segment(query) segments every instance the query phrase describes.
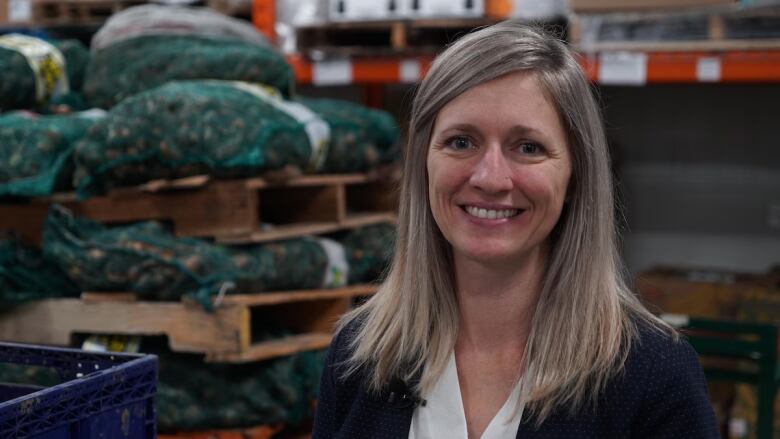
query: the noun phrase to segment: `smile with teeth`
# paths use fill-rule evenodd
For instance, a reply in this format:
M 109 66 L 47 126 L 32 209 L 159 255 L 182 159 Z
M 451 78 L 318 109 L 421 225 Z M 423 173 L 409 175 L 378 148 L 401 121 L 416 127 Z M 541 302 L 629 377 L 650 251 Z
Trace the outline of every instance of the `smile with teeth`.
M 463 206 L 463 209 L 470 215 L 478 218 L 485 219 L 502 219 L 512 217 L 517 215 L 520 211 L 520 209 L 510 209 L 494 210 L 481 208 L 474 206 Z

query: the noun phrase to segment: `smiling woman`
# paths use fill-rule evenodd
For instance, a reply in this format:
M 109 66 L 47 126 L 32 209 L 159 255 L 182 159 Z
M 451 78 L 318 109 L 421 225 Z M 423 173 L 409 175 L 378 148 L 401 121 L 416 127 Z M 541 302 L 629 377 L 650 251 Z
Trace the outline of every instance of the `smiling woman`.
M 374 298 L 344 317 L 327 357 L 315 422 L 314 438 L 604 438 L 702 438 L 719 437 L 696 353 L 674 331 L 645 310 L 624 283 L 617 248 L 609 161 L 601 116 L 584 75 L 565 44 L 528 25 L 505 22 L 466 35 L 437 58 L 415 95 L 405 156 L 396 246 L 392 268 Z

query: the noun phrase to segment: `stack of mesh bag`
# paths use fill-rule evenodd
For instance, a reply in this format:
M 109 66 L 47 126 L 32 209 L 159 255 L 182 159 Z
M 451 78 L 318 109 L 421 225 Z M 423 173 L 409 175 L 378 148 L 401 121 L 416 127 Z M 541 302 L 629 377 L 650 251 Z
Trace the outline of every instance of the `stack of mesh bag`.
M 0 309 L 4 311 L 9 307 L 17 304 L 45 298 L 56 297 L 77 296 L 79 291 L 75 284 L 69 280 L 57 265 L 45 259 L 39 249 L 23 241 L 15 235 L 0 236 Z
M 37 109 L 45 111 L 59 102 L 73 102 L 79 104 L 76 109 L 83 109 L 83 104 L 79 94 L 90 55 L 86 47 L 76 40 L 67 40 L 50 42 L 34 37 L 16 34 L 0 35 L 0 111 L 15 109 Z
M 71 158 L 74 144 L 85 135 L 90 126 L 104 116 L 104 112 L 98 110 L 67 115 L 41 116 L 27 112 L 11 112 L 0 115 L 0 197 L 30 197 L 50 195 L 52 192 L 71 188 L 73 167 Z
M 146 222 L 109 228 L 83 218 L 76 217 L 62 207 L 53 206 L 45 224 L 43 250 L 47 258 L 57 263 L 82 291 L 131 291 L 145 299 L 158 300 L 176 300 L 185 294 L 194 296 L 206 306 L 210 304 L 210 297 L 220 293 L 253 293 L 267 291 L 322 288 L 343 286 L 349 280 L 357 282 L 368 281 L 371 275 L 382 271 L 391 251 L 386 246 L 393 238 L 359 238 L 352 234 L 378 235 L 392 233 L 391 225 L 352 231 L 343 238 L 349 245 L 323 238 L 305 238 L 239 247 L 227 247 L 192 238 L 175 237 L 156 222 Z M 355 251 L 355 243 L 374 242 L 376 247 Z M 359 268 L 355 276 L 348 274 L 351 264 Z M 367 261 L 375 262 L 378 266 L 366 268 Z
M 319 381 L 324 361 L 324 352 L 304 352 L 287 357 L 240 365 L 203 363 L 200 356 L 158 353 L 160 360 L 160 380 L 157 396 L 157 419 L 159 431 L 167 432 L 198 430 L 242 428 L 281 423 L 296 424 L 311 416 L 313 403 L 318 393 Z
M 141 36 L 162 35 L 196 36 L 206 37 L 235 39 L 259 46 L 272 47 L 267 39 L 252 26 L 245 21 L 233 18 L 216 12 L 210 8 L 183 7 L 148 4 L 128 8 L 111 16 L 94 36 L 91 42 L 91 50 L 95 52 L 120 42 Z
M 82 195 L 102 193 L 114 187 L 131 185 L 161 178 L 174 178 L 206 173 L 220 177 L 243 177 L 257 175 L 265 171 L 290 166 L 312 171 L 337 173 L 362 171 L 393 160 L 398 132 L 395 122 L 388 113 L 341 101 L 308 99 L 286 100 L 272 88 L 241 82 L 209 80 L 195 81 L 176 81 L 128 98 L 110 110 L 108 117 L 96 125 L 76 148 L 74 154 L 76 165 L 75 183 Z
M 102 108 L 110 108 L 125 98 L 174 80 L 211 79 L 232 80 L 262 83 L 276 88 L 289 95 L 294 80 L 292 70 L 281 55 L 271 48 L 264 39 L 250 26 L 204 10 L 148 5 L 128 9 L 113 16 L 93 39 L 93 55 L 88 69 L 84 90 L 87 100 L 91 105 Z

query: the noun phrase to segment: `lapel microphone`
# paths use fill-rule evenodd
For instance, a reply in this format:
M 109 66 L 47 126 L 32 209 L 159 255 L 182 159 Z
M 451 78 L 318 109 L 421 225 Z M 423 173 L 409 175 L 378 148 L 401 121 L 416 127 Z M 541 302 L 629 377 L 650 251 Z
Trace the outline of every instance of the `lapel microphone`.
M 384 399 L 386 403 L 392 407 L 401 409 L 408 408 L 415 408 L 419 406 L 425 406 L 427 402 L 412 391 L 405 382 L 397 378 L 395 378 L 389 382 L 387 397 Z

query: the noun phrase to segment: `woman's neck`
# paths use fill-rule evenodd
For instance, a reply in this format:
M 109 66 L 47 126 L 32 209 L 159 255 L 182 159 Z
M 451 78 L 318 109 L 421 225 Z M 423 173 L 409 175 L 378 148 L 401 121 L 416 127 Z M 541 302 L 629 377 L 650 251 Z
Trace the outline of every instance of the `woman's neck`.
M 454 258 L 457 297 L 460 313 L 460 324 L 458 336 L 458 349 L 465 348 L 472 351 L 487 353 L 492 352 L 522 351 L 525 345 L 538 296 L 544 271 L 545 254 L 541 248 L 517 264 L 503 265 L 479 262 L 456 256 Z

